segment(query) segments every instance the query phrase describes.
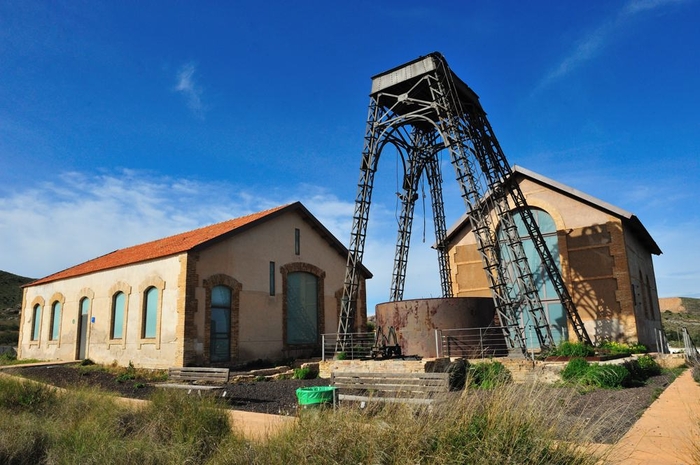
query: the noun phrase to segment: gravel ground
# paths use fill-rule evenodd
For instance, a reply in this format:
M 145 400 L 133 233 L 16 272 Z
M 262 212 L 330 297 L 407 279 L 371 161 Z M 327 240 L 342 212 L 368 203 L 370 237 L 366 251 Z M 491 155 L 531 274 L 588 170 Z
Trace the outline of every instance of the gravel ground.
M 644 386 L 615 390 L 598 389 L 581 394 L 573 388 L 553 387 L 538 393 L 538 398 L 548 405 L 559 405 L 571 421 L 581 420 L 597 427 L 594 436 L 595 442 L 611 443 L 622 437 L 643 412 L 672 380 L 671 375 L 664 374 L 651 378 Z M 19 367 L 5 370 L 10 374 L 26 377 L 64 388 L 80 386 L 97 387 L 124 397 L 147 399 L 157 388 L 153 383 L 141 378 L 118 381 L 117 376 L 108 372 L 75 365 L 56 365 L 47 367 Z M 296 389 L 300 387 L 328 385 L 328 379 L 283 380 L 248 382 L 223 385 L 227 400 L 232 409 L 263 413 L 285 415 L 297 415 Z

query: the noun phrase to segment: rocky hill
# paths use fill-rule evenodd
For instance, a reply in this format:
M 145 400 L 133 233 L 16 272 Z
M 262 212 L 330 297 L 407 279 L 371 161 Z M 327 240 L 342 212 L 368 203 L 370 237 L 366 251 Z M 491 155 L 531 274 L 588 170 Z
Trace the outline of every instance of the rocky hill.
M 13 308 L 21 305 L 22 297 L 22 293 L 21 286 L 34 280 L 35 279 L 20 276 L 0 270 L 0 310 L 3 310 L 7 308 Z
M 22 291 L 21 286 L 34 280 L 35 279 L 20 276 L 0 270 L 0 345 L 15 345 L 18 339 L 19 325 L 19 320 L 22 298 Z
M 700 315 L 700 299 L 695 298 L 677 297 L 672 297 L 668 298 L 659 298 L 659 304 L 661 313 L 668 311 L 674 313 L 683 313 L 696 314 Z
M 672 346 L 679 347 L 683 346 L 682 332 L 682 328 L 686 328 L 692 339 L 696 345 L 700 343 L 700 299 L 695 298 L 677 297 L 671 298 L 660 298 L 659 302 L 665 334 L 669 342 Z

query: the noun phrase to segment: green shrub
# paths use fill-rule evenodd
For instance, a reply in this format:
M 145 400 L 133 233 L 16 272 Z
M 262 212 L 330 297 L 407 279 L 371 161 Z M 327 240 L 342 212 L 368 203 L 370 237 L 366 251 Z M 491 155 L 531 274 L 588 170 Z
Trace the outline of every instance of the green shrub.
M 293 379 L 303 380 L 315 378 L 317 374 L 308 367 L 301 367 L 303 368 L 298 368 L 294 369 Z
M 647 353 L 648 349 L 645 345 L 641 344 L 630 344 L 629 347 L 632 354 L 636 354 Z
M 12 351 L 8 352 L 6 352 L 2 354 L 0 354 L 0 365 L 9 365 L 14 363 L 17 359 L 16 354 Z
M 643 355 L 638 357 L 636 361 L 640 368 L 643 372 L 646 378 L 654 376 L 660 375 L 662 370 L 661 366 L 658 363 L 652 356 L 648 355 Z
M 582 385 L 603 388 L 617 388 L 621 387 L 630 380 L 630 372 L 622 365 L 604 364 L 606 365 L 596 364 L 591 364 L 579 380 Z
M 596 353 L 592 346 L 579 342 L 571 342 L 565 341 L 551 351 L 550 354 L 554 356 L 575 357 L 585 357 L 592 356 Z
M 13 411 L 46 412 L 57 400 L 57 396 L 55 388 L 31 381 L 21 381 L 10 378 L 0 378 L 0 407 Z
M 575 381 L 580 379 L 585 374 L 589 367 L 589 363 L 583 358 L 578 357 L 570 360 L 560 374 L 562 378 L 566 381 Z
M 510 382 L 512 379 L 511 373 L 501 362 L 495 361 L 493 362 L 481 362 L 470 365 L 467 372 L 467 386 L 485 389 L 490 389 Z
M 605 353 L 612 355 L 621 355 L 628 356 L 634 353 L 646 353 L 647 349 L 644 345 L 640 344 L 631 344 L 623 343 L 612 341 L 603 341 L 599 346 L 600 352 Z

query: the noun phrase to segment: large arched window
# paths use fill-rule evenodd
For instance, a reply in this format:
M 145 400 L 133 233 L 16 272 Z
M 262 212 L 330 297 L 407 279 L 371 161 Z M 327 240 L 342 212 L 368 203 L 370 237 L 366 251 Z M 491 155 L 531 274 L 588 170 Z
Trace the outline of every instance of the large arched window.
M 287 300 L 286 343 L 291 345 L 304 344 L 315 344 L 318 340 L 318 279 L 315 275 L 305 272 L 292 272 L 287 275 Z
M 39 340 L 41 324 L 41 304 L 36 304 L 33 308 L 32 317 L 31 341 L 37 341 Z
M 535 248 L 534 244 L 528 233 L 520 214 L 516 212 L 514 218 L 518 233 L 523 245 L 527 260 L 532 272 L 536 288 L 551 329 L 555 344 L 568 340 L 567 321 L 565 311 L 559 299 L 554 286 L 542 264 L 541 259 Z M 530 208 L 535 221 L 556 264 L 560 271 L 558 239 L 556 225 L 553 219 L 546 211 L 535 208 Z M 540 346 L 529 314 L 520 314 L 520 320 L 525 330 L 528 347 L 533 349 Z M 502 232 L 499 227 L 498 235 L 502 238 Z M 502 255 L 505 255 L 505 251 L 501 250 Z
M 232 297 L 232 291 L 228 286 L 222 285 L 217 285 L 212 288 L 211 293 L 210 334 L 210 361 L 213 363 L 230 361 L 231 356 L 231 319 Z
M 113 295 L 112 304 L 112 312 L 111 333 L 110 335 L 111 339 L 122 339 L 124 336 L 124 317 L 126 302 L 126 295 L 120 291 Z
M 158 304 L 159 290 L 155 287 L 151 285 L 144 293 L 144 302 L 142 328 L 142 338 L 147 339 L 155 338 L 157 330 Z
M 53 341 L 57 341 L 60 335 L 60 331 L 61 313 L 62 305 L 60 301 L 54 301 L 51 308 L 51 320 L 49 340 Z

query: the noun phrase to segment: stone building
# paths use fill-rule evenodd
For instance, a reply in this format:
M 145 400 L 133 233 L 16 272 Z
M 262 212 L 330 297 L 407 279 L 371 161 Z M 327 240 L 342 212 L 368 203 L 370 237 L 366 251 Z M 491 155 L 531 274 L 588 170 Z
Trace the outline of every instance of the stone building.
M 557 261 L 564 281 L 570 292 L 590 337 L 593 341 L 609 340 L 641 343 L 652 349 L 656 348 L 657 336 L 662 327 L 652 256 L 661 254 L 661 250 L 636 216 L 619 208 L 531 171 L 515 166 L 511 182 L 518 183 L 552 254 Z M 479 296 L 491 296 L 480 255 L 476 248 L 475 238 L 465 216 L 448 233 L 447 243 L 449 251 L 454 295 L 462 297 Z M 565 312 L 558 300 L 550 281 L 539 267 L 540 261 L 530 239 L 526 238 L 524 225 L 520 224 L 519 228 L 527 256 L 539 287 L 539 294 L 553 330 L 554 341 L 577 340 L 568 324 Z M 527 330 L 528 343 L 537 346 L 534 331 Z M 522 322 L 527 329 L 528 319 Z
M 96 362 L 155 368 L 179 366 L 232 366 L 245 361 L 309 356 L 320 353 L 321 333 L 336 332 L 348 250 L 301 204 L 297 202 L 158 240 L 118 250 L 35 281 L 24 287 L 18 351 L 20 357 L 47 360 L 76 360 L 88 358 Z M 362 267 L 357 323 L 358 327 L 366 322 L 365 279 L 371 278 L 369 271 Z

